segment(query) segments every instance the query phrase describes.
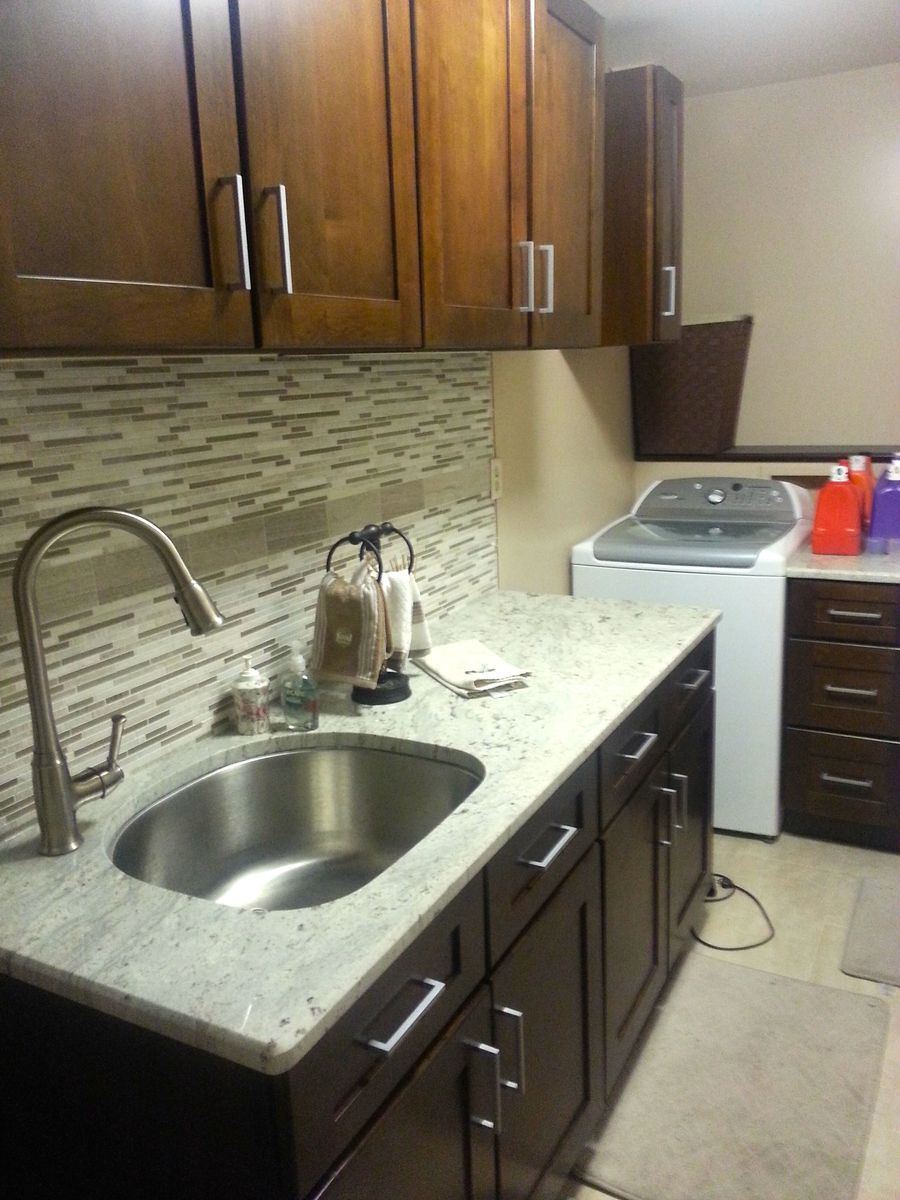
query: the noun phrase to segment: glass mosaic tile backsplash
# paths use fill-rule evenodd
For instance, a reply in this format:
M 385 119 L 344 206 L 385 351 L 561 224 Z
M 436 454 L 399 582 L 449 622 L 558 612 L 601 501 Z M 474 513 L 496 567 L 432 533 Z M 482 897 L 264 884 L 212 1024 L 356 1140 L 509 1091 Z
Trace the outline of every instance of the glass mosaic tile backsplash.
M 109 713 L 122 710 L 128 717 L 122 763 L 127 773 L 165 754 L 168 748 L 228 727 L 228 688 L 245 653 L 270 676 L 283 669 L 291 642 L 309 643 L 318 588 L 328 548 L 337 537 L 370 521 L 392 520 L 410 536 L 416 550 L 416 575 L 427 613 L 435 615 L 497 586 L 496 516 L 489 494 L 492 423 L 490 355 L 482 352 L 400 354 L 201 356 L 8 360 L 0 362 L 0 686 L 0 839 L 34 821 L 30 775 L 31 733 L 10 583 L 17 552 L 39 524 L 68 509 L 97 504 L 136 510 L 165 529 L 229 621 L 221 632 L 201 639 L 188 636 L 159 562 L 147 547 L 118 531 L 98 529 L 64 538 L 40 567 L 38 593 L 57 723 L 73 771 L 105 758 Z M 385 540 L 386 559 L 405 549 L 400 541 Z

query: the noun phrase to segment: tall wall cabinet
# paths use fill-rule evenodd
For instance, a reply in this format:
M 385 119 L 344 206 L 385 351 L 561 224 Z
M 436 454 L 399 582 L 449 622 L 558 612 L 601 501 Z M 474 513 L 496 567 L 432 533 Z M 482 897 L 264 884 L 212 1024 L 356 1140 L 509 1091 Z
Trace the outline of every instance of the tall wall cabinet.
M 583 0 L 196 0 L 85 0 L 7 0 L 0 13 L 0 349 L 107 349 L 597 345 L 600 334 L 603 103 L 602 20 Z
M 681 328 L 681 272 L 683 137 L 683 90 L 681 82 L 661 66 L 642 66 L 609 73 L 606 78 L 605 218 L 607 232 L 603 254 L 604 295 L 602 335 L 603 345 L 633 345 L 678 339 Z

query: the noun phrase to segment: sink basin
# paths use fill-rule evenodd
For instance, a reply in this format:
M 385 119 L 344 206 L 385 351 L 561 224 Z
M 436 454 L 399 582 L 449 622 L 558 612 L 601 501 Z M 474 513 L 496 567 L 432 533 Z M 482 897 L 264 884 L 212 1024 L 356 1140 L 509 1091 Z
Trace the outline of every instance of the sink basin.
M 349 894 L 372 880 L 426 835 L 471 794 L 485 776 L 479 761 L 461 753 L 443 760 L 413 752 L 355 746 L 329 747 L 316 746 L 269 754 L 223 766 L 172 791 L 132 817 L 117 834 L 111 851 L 112 863 L 128 876 L 178 892 L 242 908 L 295 909 L 321 904 Z

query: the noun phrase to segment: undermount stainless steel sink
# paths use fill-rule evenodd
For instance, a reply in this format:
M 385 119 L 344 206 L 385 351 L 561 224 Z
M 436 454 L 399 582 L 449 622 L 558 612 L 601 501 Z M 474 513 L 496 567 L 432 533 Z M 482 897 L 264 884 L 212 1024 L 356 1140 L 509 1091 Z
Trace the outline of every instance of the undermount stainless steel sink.
M 479 761 L 460 752 L 441 760 L 417 752 L 354 746 L 330 747 L 314 746 L 269 754 L 224 766 L 180 787 L 133 816 L 116 835 L 111 852 L 112 862 L 125 874 L 163 888 L 241 908 L 294 909 L 321 904 L 349 894 L 372 880 L 424 837 L 473 792 L 485 775 Z

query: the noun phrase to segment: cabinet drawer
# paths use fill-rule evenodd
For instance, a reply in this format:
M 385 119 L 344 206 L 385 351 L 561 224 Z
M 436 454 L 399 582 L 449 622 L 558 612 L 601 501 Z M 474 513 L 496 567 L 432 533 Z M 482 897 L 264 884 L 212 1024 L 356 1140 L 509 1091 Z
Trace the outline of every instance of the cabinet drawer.
M 592 754 L 492 860 L 485 871 L 489 961 L 495 964 L 595 840 L 598 831 L 597 775 L 596 758 Z
M 481 875 L 470 883 L 287 1076 L 298 1195 L 305 1195 L 348 1144 L 431 1043 L 485 975 L 483 885 Z
M 664 685 L 666 695 L 663 710 L 663 740 L 668 742 L 703 705 L 714 686 L 714 635 L 710 634 L 674 669 Z
M 886 647 L 854 646 L 790 639 L 787 649 L 785 678 L 788 682 L 785 700 L 786 724 L 882 737 L 900 737 L 900 650 Z
M 782 799 L 785 810 L 835 820 L 870 826 L 900 829 L 900 743 L 789 728 L 785 730 L 782 778 Z
M 599 751 L 600 773 L 600 826 L 604 830 L 658 760 L 665 744 L 665 730 L 669 697 L 668 679 L 644 701 L 607 737 Z
M 787 633 L 792 636 L 883 645 L 900 645 L 900 587 L 890 584 L 857 583 L 828 580 L 788 580 Z

